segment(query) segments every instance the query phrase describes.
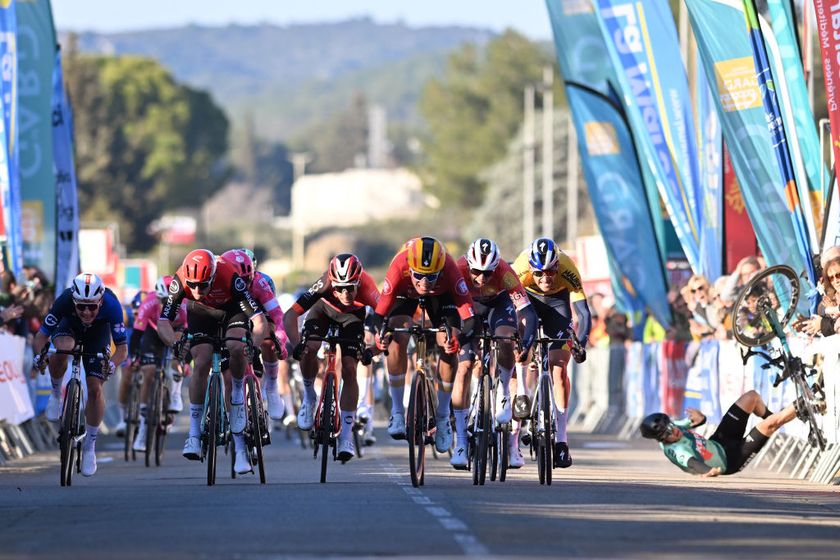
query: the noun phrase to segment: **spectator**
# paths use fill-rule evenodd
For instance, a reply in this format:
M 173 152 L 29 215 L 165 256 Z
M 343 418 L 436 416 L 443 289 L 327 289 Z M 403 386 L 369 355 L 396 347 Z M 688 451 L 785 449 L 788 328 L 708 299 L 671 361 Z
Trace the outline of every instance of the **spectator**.
M 715 332 L 715 337 L 719 340 L 733 339 L 732 328 L 732 309 L 734 305 L 734 301 L 724 299 L 722 295 L 725 285 L 730 277 L 722 276 L 715 281 L 712 291 L 713 302 L 717 313 L 716 321 L 717 325 Z
M 588 297 L 588 302 L 591 313 L 591 320 L 592 322 L 589 337 L 590 344 L 594 346 L 604 346 L 607 342 L 607 337 L 604 320 L 606 311 L 604 304 L 605 295 L 597 292 Z
M 719 321 L 717 310 L 714 305 L 709 282 L 704 276 L 695 274 L 691 277 L 686 285 L 681 291 L 683 297 L 691 314 L 689 321 L 690 331 L 695 341 L 714 336 Z
M 672 324 L 666 331 L 665 339 L 675 341 L 690 341 L 692 337 L 690 323 L 690 319 L 692 315 L 687 303 L 680 290 L 675 287 L 668 292 L 668 300 L 670 305 L 672 317 Z
M 734 302 L 744 287 L 754 275 L 764 268 L 760 259 L 754 256 L 749 256 L 742 259 L 737 266 L 724 285 L 721 296 L 724 301 L 729 301 Z
M 11 305 L 13 299 L 12 295 L 16 285 L 14 274 L 5 267 L 2 251 L 0 251 L 0 306 L 6 306 Z
M 615 305 L 607 309 L 604 318 L 604 327 L 609 340 L 609 345 L 618 344 L 623 344 L 632 339 L 632 333 L 628 324 L 628 320 L 626 315 L 617 310 Z
M 793 325 L 794 330 L 813 336 L 817 335 L 830 336 L 834 334 L 840 334 L 840 245 L 828 249 L 822 254 L 820 262 L 823 273 L 820 283 L 824 296 L 815 315 L 809 318 L 800 317 Z
M 8 330 L 7 325 L 21 316 L 23 312 L 23 307 L 13 303 L 12 305 L 5 307 L 0 306 L 0 327 Z

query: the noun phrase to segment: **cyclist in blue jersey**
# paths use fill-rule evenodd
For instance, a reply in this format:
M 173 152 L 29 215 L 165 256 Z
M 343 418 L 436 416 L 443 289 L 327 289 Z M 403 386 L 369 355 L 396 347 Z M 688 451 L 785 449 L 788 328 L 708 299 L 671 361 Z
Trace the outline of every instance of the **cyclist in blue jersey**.
M 85 409 L 86 431 L 81 459 L 81 473 L 85 476 L 92 476 L 96 471 L 95 441 L 105 410 L 103 384 L 114 371 L 117 364 L 122 363 L 127 357 L 127 339 L 122 305 L 113 292 L 105 287 L 101 279 L 95 274 L 83 273 L 75 277 L 70 288 L 66 289 L 54 302 L 35 337 L 33 347 L 39 354 L 50 340 L 57 350 L 72 351 L 77 344 L 82 344 L 85 353 L 97 353 L 110 354 L 111 340 L 115 345 L 115 350 L 109 361 L 88 357 L 83 358 L 88 395 Z M 34 366 L 42 371 L 49 365 L 52 390 L 46 410 L 46 417 L 50 420 L 58 420 L 61 408 L 61 388 L 68 361 L 68 354 L 55 354 L 49 357 L 49 364 L 40 361 Z
M 690 408 L 686 410 L 687 418 L 675 420 L 660 412 L 646 416 L 640 427 L 641 436 L 657 440 L 668 459 L 685 472 L 706 477 L 735 474 L 745 467 L 767 442 L 770 436 L 796 417 L 796 406 L 793 402 L 777 413 L 772 413 L 756 391 L 751 390 L 742 395 L 726 412 L 714 433 L 707 439 L 692 430 L 706 423 L 706 418 L 700 411 Z M 747 433 L 747 423 L 751 413 L 763 419 Z

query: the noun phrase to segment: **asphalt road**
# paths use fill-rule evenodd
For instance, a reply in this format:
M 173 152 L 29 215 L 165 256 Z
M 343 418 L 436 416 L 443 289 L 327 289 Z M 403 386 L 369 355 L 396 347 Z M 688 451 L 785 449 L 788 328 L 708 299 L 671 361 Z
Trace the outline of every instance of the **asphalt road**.
M 216 487 L 206 487 L 204 465 L 180 457 L 183 434 L 173 434 L 164 466 L 155 469 L 123 462 L 117 439 L 105 435 L 99 439 L 99 472 L 90 479 L 75 476 L 72 488 L 58 487 L 58 453 L 38 455 L 0 469 L 0 558 L 256 558 L 408 555 L 412 556 L 714 558 L 837 558 L 840 539 L 840 494 L 835 488 L 794 481 L 755 468 L 733 477 L 703 480 L 687 476 L 670 465 L 654 445 L 575 434 L 572 440 L 573 468 L 555 471 L 554 485 L 539 487 L 535 465 L 511 473 L 507 482 L 474 487 L 468 473 L 455 472 L 444 459 L 427 461 L 426 487 L 414 489 L 409 482 L 406 444 L 388 441 L 383 429 L 377 429 L 379 441 L 362 460 L 330 464 L 327 484 L 318 483 L 319 465 L 296 442 L 277 433 L 267 453 L 268 484 L 262 487 L 253 475 L 230 480 L 227 461 L 221 463 Z

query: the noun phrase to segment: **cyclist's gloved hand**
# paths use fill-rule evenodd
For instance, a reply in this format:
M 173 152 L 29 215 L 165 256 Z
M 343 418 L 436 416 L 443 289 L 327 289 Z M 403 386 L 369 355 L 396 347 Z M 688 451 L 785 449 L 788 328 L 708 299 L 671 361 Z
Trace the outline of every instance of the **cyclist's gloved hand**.
M 300 361 L 303 353 L 306 348 L 305 342 L 301 341 L 293 348 L 292 356 L 296 361 Z
M 583 347 L 579 346 L 574 346 L 572 349 L 572 354 L 575 362 L 579 364 L 583 363 L 586 359 L 586 351 Z
M 459 342 L 457 337 L 455 337 L 446 342 L 443 347 L 446 354 L 457 354 L 459 351 L 461 346 Z
M 383 333 L 379 333 L 375 335 L 375 341 L 377 348 L 381 351 L 385 351 L 390 343 L 392 338 L 390 333 L 385 332 Z
M 106 378 L 112 375 L 116 372 L 117 365 L 110 361 L 109 357 L 105 356 L 107 357 L 103 359 L 103 373 Z
M 530 355 L 530 346 L 526 346 L 524 347 L 519 347 L 514 351 L 515 361 L 518 363 L 525 363 L 529 361 Z
M 42 373 L 44 372 L 48 364 L 48 359 L 46 354 L 39 354 L 36 358 L 33 364 L 33 368 L 37 370 Z
M 287 347 L 288 341 L 288 337 L 284 329 L 278 327 L 274 332 L 275 338 L 280 348 L 280 359 L 284 360 L 288 358 L 288 352 Z
M 366 366 L 371 364 L 373 355 L 372 349 L 366 347 L 362 350 L 360 358 L 362 365 Z

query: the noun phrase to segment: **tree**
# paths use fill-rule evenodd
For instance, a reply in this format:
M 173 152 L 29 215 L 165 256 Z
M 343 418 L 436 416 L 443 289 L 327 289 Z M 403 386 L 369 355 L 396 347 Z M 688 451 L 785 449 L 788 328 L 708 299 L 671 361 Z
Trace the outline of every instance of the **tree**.
M 315 158 L 308 171 L 316 173 L 338 172 L 355 167 L 359 156 L 365 156 L 367 152 L 368 114 L 368 102 L 363 94 L 357 93 L 348 108 L 328 120 L 313 127 L 299 137 L 309 139 L 296 142 L 297 149 L 308 151 L 314 154 Z
M 76 162 L 82 220 L 117 221 L 120 225 L 121 237 L 130 252 L 148 250 L 155 240 L 147 230 L 148 225 L 165 211 L 187 206 L 197 207 L 226 182 L 229 170 L 223 159 L 227 151 L 228 120 L 207 93 L 176 83 L 171 74 L 154 60 L 137 57 L 108 57 L 79 55 L 71 51 L 66 59 L 65 77 L 74 112 Z
M 450 57 L 445 76 L 428 81 L 421 98 L 420 108 L 428 126 L 428 133 L 423 142 L 424 161 L 420 170 L 426 184 L 443 202 L 474 206 L 481 202 L 485 184 L 480 175 L 481 171 L 504 156 L 508 145 L 521 124 L 523 113 L 523 90 L 526 85 L 541 81 L 544 65 L 554 65 L 553 54 L 512 30 L 508 30 L 488 44 L 483 52 L 474 45 L 464 46 Z M 555 99 L 563 99 L 559 80 L 555 80 Z

